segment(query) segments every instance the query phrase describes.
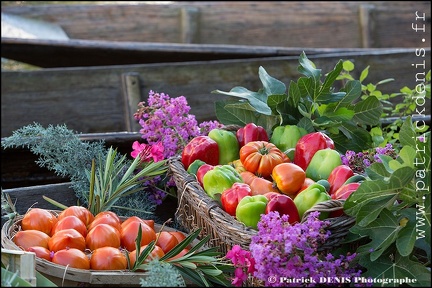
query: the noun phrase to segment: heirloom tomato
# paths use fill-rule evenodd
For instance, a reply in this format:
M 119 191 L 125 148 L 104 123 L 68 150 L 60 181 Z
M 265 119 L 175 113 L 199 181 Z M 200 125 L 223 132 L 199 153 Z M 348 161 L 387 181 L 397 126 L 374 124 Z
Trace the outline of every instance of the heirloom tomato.
M 153 249 L 148 256 L 144 261 L 143 264 L 148 262 L 153 259 L 158 259 L 162 258 L 165 254 L 162 249 L 162 248 L 156 245 L 155 245 Z M 130 269 L 135 265 L 136 259 L 136 249 L 135 249 L 129 253 L 130 265 Z M 148 245 L 144 245 L 140 247 L 140 252 L 147 248 Z
M 157 233 L 156 234 L 157 238 L 156 245 L 160 247 L 163 251 L 165 253 L 169 252 L 172 248 L 173 248 L 179 243 L 177 238 L 169 232 L 167 231 L 161 231 Z
M 52 235 L 61 230 L 68 229 L 74 229 L 81 233 L 85 238 L 87 234 L 87 228 L 83 222 L 77 217 L 73 215 L 71 215 L 63 218 L 58 221 L 54 226 L 52 230 Z
M 156 232 L 148 225 L 139 221 L 133 221 L 128 224 L 124 226 L 121 232 L 121 246 L 125 248 L 126 250 L 131 251 L 135 250 L 136 246 L 135 242 L 138 235 L 139 227 L 141 227 L 142 233 L 141 241 L 140 245 L 147 245 L 152 241 L 156 241 Z
M 46 260 L 51 261 L 51 254 L 50 250 L 44 247 L 40 246 L 34 246 L 27 248 L 26 252 L 27 251 L 32 252 L 38 257 Z
M 115 248 L 119 248 L 121 244 L 120 233 L 117 229 L 112 226 L 108 224 L 101 223 L 93 227 L 88 233 L 86 237 L 86 247 L 92 251 L 98 248 L 109 246 Z
M 63 249 L 70 248 L 75 248 L 82 251 L 86 250 L 86 242 L 85 238 L 81 233 L 74 229 L 67 229 L 61 230 L 52 235 L 48 242 L 48 249 L 55 252 Z
M 94 270 L 125 270 L 127 267 L 127 260 L 126 255 L 117 248 L 107 246 L 95 249 L 91 254 L 90 261 L 90 268 Z
M 21 222 L 21 226 L 23 230 L 38 230 L 47 234 L 51 236 L 52 229 L 58 220 L 56 216 L 47 210 L 40 208 L 32 208 L 26 212 Z
M 250 185 L 252 195 L 263 195 L 269 192 L 279 192 L 278 188 L 275 186 L 273 182 L 264 178 L 256 176 L 252 181 Z
M 277 187 L 279 191 L 293 198 L 298 192 L 302 186 L 306 178 L 306 174 L 304 170 L 299 166 L 293 163 L 282 163 L 275 166 L 272 172 L 272 177 L 275 182 Z
M 267 178 L 271 175 L 273 168 L 278 164 L 285 162 L 289 162 L 289 158 L 279 149 L 272 143 L 265 141 L 253 141 L 244 145 L 240 150 L 240 159 L 242 163 L 246 170 L 256 174 L 257 175 L 262 177 Z
M 54 263 L 61 265 L 79 269 L 90 269 L 90 260 L 88 256 L 82 251 L 78 249 L 74 248 L 70 248 L 66 249 L 63 249 L 56 252 L 54 254 L 51 261 Z
M 76 216 L 83 221 L 86 226 L 87 226 L 94 220 L 94 216 L 92 212 L 86 208 L 82 206 L 69 206 L 69 207 L 62 211 L 58 216 L 58 220 L 62 219 L 62 218 L 67 216 L 72 215 Z
M 106 213 L 109 211 L 104 211 L 106 212 L 101 212 L 95 216 L 94 220 L 92 222 L 88 227 L 88 231 L 100 224 L 107 224 L 111 226 L 119 231 L 121 231 L 121 222 L 117 215 L 109 213 Z
M 21 230 L 17 232 L 13 238 L 12 238 L 14 243 L 23 250 L 27 250 L 30 247 L 35 246 L 39 246 L 43 247 L 48 248 L 48 243 L 51 237 L 47 234 L 41 231 L 32 229 L 30 230 Z

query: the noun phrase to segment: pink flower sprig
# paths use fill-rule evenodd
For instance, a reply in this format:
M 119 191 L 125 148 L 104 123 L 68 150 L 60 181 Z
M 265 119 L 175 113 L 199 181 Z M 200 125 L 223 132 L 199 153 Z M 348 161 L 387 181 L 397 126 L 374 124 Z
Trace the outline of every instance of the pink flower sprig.
M 152 159 L 155 163 L 164 159 L 164 155 L 163 154 L 164 148 L 161 142 L 158 142 L 152 145 L 150 145 L 143 143 L 139 143 L 138 141 L 134 141 L 132 145 L 132 150 L 131 155 L 133 158 L 140 157 L 142 163 L 143 162 L 150 162 Z
M 234 276 L 232 280 L 232 284 L 237 287 L 241 287 L 248 277 L 248 275 L 252 275 L 255 270 L 255 262 L 251 255 L 250 251 L 243 250 L 239 245 L 234 245 L 230 251 L 226 254 L 226 258 L 231 260 L 235 267 Z

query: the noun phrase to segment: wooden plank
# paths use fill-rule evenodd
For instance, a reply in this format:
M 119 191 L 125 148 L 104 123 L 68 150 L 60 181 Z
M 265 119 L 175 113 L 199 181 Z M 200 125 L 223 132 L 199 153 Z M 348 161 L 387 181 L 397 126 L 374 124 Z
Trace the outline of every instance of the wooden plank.
M 33 122 L 38 122 L 45 126 L 51 124 L 66 124 L 69 128 L 82 133 L 111 132 L 127 131 L 124 119 L 121 78 L 121 74 L 133 72 L 139 75 L 142 101 L 145 101 L 150 90 L 166 93 L 172 97 L 185 96 L 191 109 L 190 113 L 195 115 L 199 122 L 215 119 L 214 101 L 218 99 L 227 99 L 227 96 L 210 93 L 217 89 L 227 91 L 236 86 L 242 86 L 254 91 L 262 87 L 258 75 L 259 66 L 263 66 L 269 74 L 288 85 L 290 81 L 298 79 L 301 75 L 297 72 L 298 56 L 287 56 L 237 60 L 199 61 L 195 62 L 152 64 L 118 66 L 103 66 L 99 67 L 50 69 L 35 71 L 2 71 L 1 101 L 2 137 L 10 136 L 13 131 Z M 425 49 L 426 53 L 424 58 L 416 56 L 415 49 L 373 49 L 362 53 L 354 52 L 314 55 L 309 57 L 324 72 L 331 71 L 339 60 L 352 60 L 357 67 L 353 74 L 358 80 L 360 71 L 370 65 L 369 75 L 364 83 L 374 83 L 387 78 L 395 78 L 393 82 L 380 86 L 384 93 L 398 92 L 404 86 L 414 88 L 416 84 L 416 73 L 423 72 L 411 64 L 425 60 L 426 67 L 430 67 L 430 49 Z
M 304 51 L 309 55 L 317 54 L 343 52 L 362 51 L 361 48 L 295 48 L 260 46 L 240 45 L 202 44 L 130 42 L 91 40 L 79 40 L 73 39 L 65 41 L 59 40 L 29 39 L 2 38 L 1 42 L 2 52 L 2 57 L 45 68 L 84 66 L 100 66 L 157 63 L 200 61 L 231 59 L 243 59 L 282 56 L 295 56 Z
M 209 44 L 258 45 L 294 47 L 339 48 L 361 48 L 363 43 L 359 13 L 360 5 L 373 5 L 373 9 L 369 11 L 372 24 L 370 28 L 371 46 L 376 48 L 395 47 L 416 47 L 418 43 L 418 34 L 413 32 L 411 24 L 415 19 L 415 11 L 427 13 L 431 7 L 430 1 L 407 2 L 403 1 L 336 1 L 332 2 L 316 1 L 206 1 L 182 2 L 175 1 L 168 4 L 149 3 L 112 5 L 25 5 L 18 7 L 7 6 L 2 8 L 3 12 L 55 23 L 61 26 L 70 38 L 94 40 L 181 43 L 186 39 L 181 25 L 182 9 L 199 9 L 199 16 L 194 43 Z M 430 14 L 425 21 L 426 32 L 431 30 Z M 427 36 L 425 45 L 430 46 L 430 37 Z
M 1 258 L 2 262 L 8 270 L 13 272 L 18 271 L 18 276 L 29 283 L 32 287 L 36 287 L 37 282 L 36 275 L 36 255 L 34 252 L 18 251 L 19 250 L 4 249 L 2 246 L 1 253 Z
M 67 206 L 77 205 L 77 199 L 70 187 L 71 183 L 69 182 L 63 182 L 65 183 L 60 183 L 45 185 L 41 185 L 17 188 L 8 189 L 4 189 L 3 192 L 9 195 L 16 208 L 16 212 L 21 215 L 25 214 L 29 208 L 40 208 L 54 210 L 58 210 L 58 207 L 55 206 L 46 201 L 43 197 L 45 195 Z

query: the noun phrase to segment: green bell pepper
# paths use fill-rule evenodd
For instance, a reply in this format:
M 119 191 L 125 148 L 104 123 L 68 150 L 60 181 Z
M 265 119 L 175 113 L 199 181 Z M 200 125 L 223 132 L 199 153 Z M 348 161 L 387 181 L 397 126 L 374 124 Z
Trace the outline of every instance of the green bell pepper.
M 283 126 L 278 126 L 273 130 L 272 135 L 269 141 L 274 144 L 282 151 L 286 153 L 290 149 L 295 149 L 296 144 L 302 136 L 307 134 L 307 132 L 304 128 L 293 125 L 287 125 Z M 289 157 L 293 160 L 295 158 Z
M 211 130 L 207 135 L 217 143 L 220 151 L 219 156 L 219 164 L 224 165 L 237 159 L 239 159 L 239 153 L 240 147 L 235 133 L 222 129 L 216 128 Z
M 305 189 L 298 193 L 294 199 L 294 204 L 296 205 L 299 215 L 300 219 L 302 219 L 304 213 L 318 203 L 326 201 L 331 199 L 331 196 L 327 193 L 326 188 L 322 185 L 318 183 L 313 183 Z M 319 218 L 324 219 L 328 217 L 329 212 L 321 212 Z
M 216 165 L 213 169 L 206 172 L 203 178 L 203 187 L 206 193 L 213 199 L 220 202 L 220 198 L 223 191 L 232 187 L 233 184 L 237 182 L 239 183 L 243 183 L 243 180 L 241 176 L 232 166 L 227 164 L 228 165 Z
M 238 221 L 256 230 L 257 230 L 257 225 L 260 220 L 262 214 L 265 214 L 265 211 L 268 201 L 267 197 L 263 195 L 259 194 L 254 196 L 246 196 L 241 199 L 237 206 L 236 211 L 236 217 Z
M 333 169 L 342 164 L 341 156 L 338 151 L 333 149 L 328 148 L 322 149 L 317 151 L 312 158 L 306 170 L 306 177 L 310 178 L 315 181 L 321 180 L 322 179 L 327 180 L 331 173 Z

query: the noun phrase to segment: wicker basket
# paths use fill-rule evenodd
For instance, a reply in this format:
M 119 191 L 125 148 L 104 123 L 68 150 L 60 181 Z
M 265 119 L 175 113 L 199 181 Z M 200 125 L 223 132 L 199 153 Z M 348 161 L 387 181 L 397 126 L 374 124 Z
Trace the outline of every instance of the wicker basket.
M 148 273 L 144 272 L 138 272 L 114 270 L 87 270 L 67 267 L 36 257 L 36 270 L 41 273 L 57 285 L 66 287 L 101 286 L 129 287 L 133 286 L 140 287 L 140 280 L 147 277 Z M 2 248 L 13 250 L 23 251 L 12 241 L 15 234 L 21 230 L 21 222 L 24 216 L 25 215 L 20 215 L 8 221 L 3 225 L 1 232 L 1 240 Z M 165 231 L 178 231 L 166 226 L 162 229 Z M 155 230 L 158 231 L 163 227 L 155 222 Z M 60 211 L 52 210 L 48 210 L 55 215 L 59 215 Z M 187 285 L 192 282 L 186 281 Z M 119 217 L 123 220 L 125 218 Z
M 224 211 L 218 203 L 209 197 L 201 186 L 197 181 L 195 176 L 187 173 L 181 161 L 180 157 L 172 157 L 169 161 L 169 170 L 176 184 L 178 192 L 178 207 L 175 215 L 176 221 L 188 231 L 193 230 L 198 227 L 203 227 L 200 237 L 207 235 L 211 235 L 211 239 L 208 244 L 219 248 L 222 253 L 227 253 L 234 245 L 238 244 L 244 249 L 248 249 L 252 236 L 256 235 L 258 231 L 246 226 Z M 331 231 L 331 235 L 325 244 L 319 250 L 334 249 L 341 242 L 348 232 L 348 229 L 354 224 L 355 219 L 344 214 L 342 216 L 326 219 L 331 222 L 327 229 Z M 305 213 L 303 220 L 311 211 L 331 212 L 343 209 L 343 200 L 330 200 L 325 202 L 317 204 Z

